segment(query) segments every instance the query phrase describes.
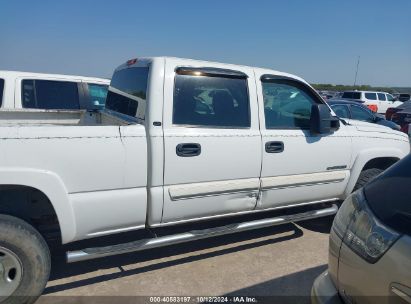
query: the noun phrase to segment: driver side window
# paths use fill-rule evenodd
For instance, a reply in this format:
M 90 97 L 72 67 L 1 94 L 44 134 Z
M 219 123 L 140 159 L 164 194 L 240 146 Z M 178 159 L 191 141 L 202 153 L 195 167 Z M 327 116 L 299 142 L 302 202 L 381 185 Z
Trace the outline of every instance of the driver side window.
M 264 101 L 265 124 L 267 129 L 310 129 L 311 106 L 317 103 L 309 91 L 301 85 L 293 81 L 279 79 L 274 81 L 266 82 L 262 82 Z

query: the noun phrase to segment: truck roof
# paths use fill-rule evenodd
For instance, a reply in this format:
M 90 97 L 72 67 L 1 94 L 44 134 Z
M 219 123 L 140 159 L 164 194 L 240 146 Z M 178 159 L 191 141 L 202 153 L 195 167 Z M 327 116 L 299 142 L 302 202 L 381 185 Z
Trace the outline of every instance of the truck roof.
M 349 90 L 347 91 L 343 91 L 343 93 L 348 93 L 355 92 L 362 93 L 360 92 L 365 93 L 381 93 L 388 94 L 392 95 L 390 93 L 382 91 L 375 91 L 359 90 Z
M 42 78 L 55 78 L 71 80 L 81 80 L 87 82 L 100 82 L 108 84 L 111 83 L 109 79 L 93 77 L 80 76 L 72 75 L 57 74 L 43 73 L 39 73 L 20 71 L 0 70 L 0 78 L 4 77 L 5 78 L 29 77 Z
M 225 63 L 221 62 L 209 61 L 193 59 L 184 58 L 167 56 L 156 56 L 152 57 L 135 57 L 137 60 L 137 62 L 146 61 L 148 62 L 153 61 L 178 61 L 183 65 L 185 64 L 189 66 L 192 65 L 198 65 L 200 64 L 204 66 L 211 65 L 213 66 L 226 68 L 235 69 L 239 67 L 243 67 L 261 71 L 262 73 L 279 75 L 280 76 L 284 76 L 292 78 L 297 79 L 306 83 L 306 81 L 300 77 L 293 74 L 283 72 L 271 69 L 255 67 L 246 65 Z M 126 62 L 116 68 L 118 70 L 124 68 L 128 66 Z

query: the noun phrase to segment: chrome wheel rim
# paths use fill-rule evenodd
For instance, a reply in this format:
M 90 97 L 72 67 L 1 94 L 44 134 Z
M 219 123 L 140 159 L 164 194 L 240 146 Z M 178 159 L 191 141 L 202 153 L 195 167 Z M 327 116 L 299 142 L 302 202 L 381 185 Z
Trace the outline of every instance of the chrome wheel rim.
M 15 253 L 8 249 L 0 246 L 0 301 L 3 299 L 8 297 L 14 293 L 20 284 L 22 277 L 23 273 L 23 269 L 21 261 Z

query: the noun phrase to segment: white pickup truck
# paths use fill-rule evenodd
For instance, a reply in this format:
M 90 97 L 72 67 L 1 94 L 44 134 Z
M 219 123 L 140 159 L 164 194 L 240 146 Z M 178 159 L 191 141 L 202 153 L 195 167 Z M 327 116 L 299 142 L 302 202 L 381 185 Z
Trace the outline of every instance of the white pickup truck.
M 68 263 L 184 242 L 219 235 L 330 215 L 337 211 L 337 203 L 377 174 L 409 153 L 410 145 L 407 135 L 382 126 L 360 122 L 345 122 L 337 118 L 316 92 L 302 79 L 292 75 L 266 69 L 174 58 L 155 57 L 130 60 L 114 71 L 104 111 L 0 111 L 0 297 L 11 302 L 33 301 L 42 291 L 48 279 L 50 268 L 50 245 L 56 240 L 62 244 L 135 230 L 151 230 L 153 236 L 123 244 L 113 244 L 103 247 L 84 248 L 67 252 Z M 176 233 L 162 227 L 200 221 L 204 228 Z M 244 221 L 244 214 L 259 213 L 259 219 Z M 217 225 L 222 217 L 231 217 L 229 225 Z

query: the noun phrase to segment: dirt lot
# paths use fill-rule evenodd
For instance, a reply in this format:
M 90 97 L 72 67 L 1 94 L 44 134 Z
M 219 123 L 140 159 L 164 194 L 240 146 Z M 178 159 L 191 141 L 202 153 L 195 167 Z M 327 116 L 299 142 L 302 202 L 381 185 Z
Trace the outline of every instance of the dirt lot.
M 327 267 L 329 221 L 321 220 L 323 225 L 318 226 L 311 223 L 291 224 L 219 237 L 119 256 L 72 264 L 66 264 L 62 258 L 55 259 L 51 278 L 43 296 L 37 303 L 60 302 L 89 302 L 96 298 L 99 303 L 106 301 L 112 302 L 112 297 L 123 296 L 122 300 L 126 300 L 129 295 L 134 303 L 138 298 L 143 302 L 150 302 L 148 296 L 192 296 L 191 301 L 197 296 L 257 296 L 264 300 L 269 296 L 280 296 L 288 302 L 309 303 L 309 295 L 313 280 Z

